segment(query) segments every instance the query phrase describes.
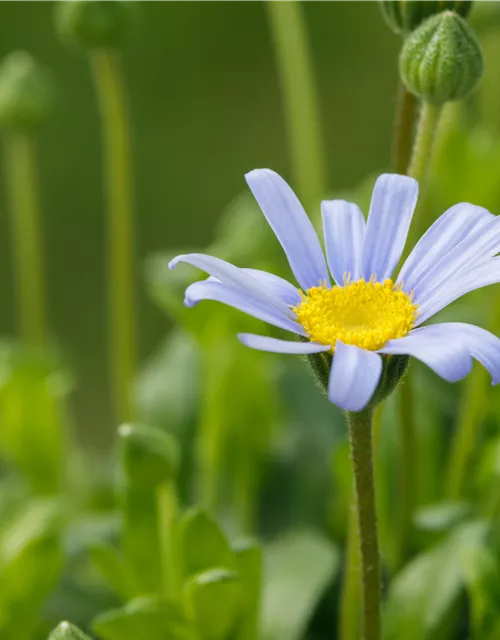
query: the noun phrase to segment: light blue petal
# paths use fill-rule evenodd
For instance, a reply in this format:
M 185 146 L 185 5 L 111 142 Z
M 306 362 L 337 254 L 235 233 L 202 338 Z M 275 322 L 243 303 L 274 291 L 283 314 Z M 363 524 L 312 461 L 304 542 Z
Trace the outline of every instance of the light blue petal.
M 288 304 L 276 296 L 275 290 L 267 284 L 260 278 L 221 259 L 203 254 L 194 253 L 177 256 L 169 263 L 169 268 L 173 269 L 181 262 L 187 263 L 208 273 L 222 282 L 239 287 L 252 294 L 259 299 L 278 309 L 290 317 L 295 317 Z
M 202 300 L 213 300 L 223 303 L 240 310 L 261 320 L 275 326 L 300 335 L 306 335 L 301 325 L 290 318 L 275 307 L 270 306 L 257 297 L 235 286 L 220 282 L 205 280 L 193 284 L 188 287 L 185 293 L 185 305 L 192 307 Z
M 410 177 L 394 174 L 383 174 L 377 179 L 373 192 L 365 234 L 363 253 L 363 276 L 366 280 L 375 275 L 379 281 L 390 278 L 402 254 L 407 237 L 409 228 L 416 204 L 418 195 L 418 183 Z
M 246 346 L 262 351 L 278 353 L 303 355 L 324 352 L 330 350 L 331 346 L 310 342 L 301 342 L 284 340 L 252 334 L 241 333 L 237 335 L 239 339 Z
M 417 286 L 420 280 L 430 272 L 437 264 L 439 260 L 445 256 L 474 229 L 480 228 L 492 220 L 494 216 L 484 208 L 465 203 L 461 203 L 452 207 L 439 217 L 421 238 L 412 251 L 402 268 L 397 281 L 403 284 L 403 290 L 409 292 Z
M 295 306 L 301 302 L 301 299 L 298 288 L 286 280 L 273 274 L 261 270 L 245 268 L 243 271 L 247 272 L 254 276 L 273 291 L 277 298 L 281 300 L 290 306 Z
M 437 329 L 440 325 L 435 325 L 431 327 L 424 327 L 410 332 L 407 336 L 394 340 L 389 341 L 378 353 L 397 355 L 410 355 L 422 361 L 441 377 L 449 382 L 455 382 L 465 377 L 470 371 L 472 367 L 472 360 L 468 351 L 460 344 L 452 339 L 445 329 Z
M 419 305 L 420 314 L 415 324 L 417 326 L 421 324 L 452 302 L 464 295 L 474 290 L 493 284 L 500 282 L 500 258 L 493 258 L 476 266 L 462 272 L 456 277 L 451 279 L 437 290 L 422 301 L 418 301 Z
M 425 328 L 430 333 L 434 328 L 441 340 L 445 334 L 448 341 L 459 343 L 462 347 L 468 351 L 470 355 L 484 366 L 491 376 L 493 385 L 500 383 L 500 339 L 488 331 L 474 325 L 463 323 L 442 323 L 429 326 Z M 423 331 L 423 328 L 415 331 Z
M 364 217 L 358 206 L 344 200 L 322 201 L 322 210 L 324 235 L 328 265 L 335 281 L 341 287 L 344 282 L 344 274 L 350 274 L 351 280 L 355 281 L 362 277 L 362 256 L 365 227 Z
M 300 286 L 305 290 L 317 285 L 323 280 L 330 281 L 325 259 L 318 237 L 311 223 L 298 199 L 287 183 L 276 173 L 268 169 L 258 169 L 246 174 L 245 178 L 268 222 L 276 235 L 286 254 L 292 270 Z
M 357 412 L 366 407 L 373 395 L 379 381 L 382 368 L 382 359 L 377 353 L 359 348 L 353 345 L 348 345 L 337 340 L 330 374 L 328 396 L 331 402 L 347 411 Z
M 491 220 L 483 224 L 476 225 L 463 240 L 437 262 L 419 282 L 413 290 L 415 300 L 420 306 L 429 298 L 437 293 L 442 289 L 446 291 L 451 280 L 460 274 L 464 274 L 473 268 L 485 262 L 500 251 L 500 217 L 493 216 Z

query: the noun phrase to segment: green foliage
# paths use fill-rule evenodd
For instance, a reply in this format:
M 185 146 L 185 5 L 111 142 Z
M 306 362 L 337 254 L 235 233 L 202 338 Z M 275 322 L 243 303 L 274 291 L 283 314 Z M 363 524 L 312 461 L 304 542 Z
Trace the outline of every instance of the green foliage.
M 328 542 L 317 535 L 304 533 L 291 535 L 277 541 L 265 550 L 264 561 L 263 626 L 263 640 L 295 640 L 302 637 L 319 599 L 327 587 L 335 578 L 335 574 L 339 567 L 339 556 L 337 550 Z
M 184 598 L 188 615 L 198 635 L 207 640 L 223 640 L 233 636 L 241 613 L 242 603 L 242 592 L 238 574 L 223 568 L 215 568 L 195 575 L 189 579 L 185 587 Z
M 136 640 L 142 637 L 152 640 L 187 640 L 191 637 L 188 630 L 186 621 L 181 611 L 177 605 L 160 596 L 144 596 L 131 601 L 122 608 L 103 613 L 96 618 L 93 624 L 94 631 L 105 640 Z
M 68 622 L 62 622 L 57 628 L 52 631 L 47 640 L 91 640 L 90 637 L 85 634 L 80 630 L 76 627 Z
M 21 469 L 35 492 L 45 494 L 57 491 L 62 481 L 64 451 L 68 435 L 65 431 L 65 410 L 63 402 L 69 386 L 67 374 L 56 361 L 45 353 L 36 352 L 12 343 L 5 343 L 0 346 L 0 449 L 6 458 Z
M 213 567 L 223 567 L 227 569 L 234 569 L 236 565 L 234 554 L 226 537 L 216 522 L 205 511 L 195 508 L 185 513 L 179 523 L 179 556 L 182 560 L 182 576 L 184 580 Z M 199 544 L 202 539 L 203 544 Z
M 149 427 L 145 425 L 127 425 L 120 426 L 118 433 L 121 441 L 122 461 L 126 481 L 138 487 L 149 488 L 156 487 L 164 482 L 169 482 L 175 479 L 179 464 L 179 453 L 177 443 L 174 438 L 158 429 Z
M 53 102 L 53 89 L 52 80 L 47 71 L 34 60 L 27 52 L 19 51 L 11 54 L 3 61 L 0 67 L 0 124 L 10 129 L 29 132 L 45 123 L 52 112 Z
M 446 11 L 430 18 L 407 37 L 401 50 L 399 66 L 401 78 L 409 91 L 421 99 L 439 105 L 451 101 L 464 99 L 475 88 L 483 74 L 483 59 L 480 46 L 469 26 L 461 17 L 451 11 Z

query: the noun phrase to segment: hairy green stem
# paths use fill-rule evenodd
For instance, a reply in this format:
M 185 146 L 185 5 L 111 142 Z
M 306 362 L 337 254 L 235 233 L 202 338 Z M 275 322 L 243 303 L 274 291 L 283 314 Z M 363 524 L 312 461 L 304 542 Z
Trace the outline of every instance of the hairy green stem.
M 133 390 L 133 381 L 135 366 L 135 323 L 133 251 L 133 207 L 130 129 L 123 84 L 115 55 L 111 51 L 100 50 L 91 54 L 91 66 L 101 114 L 105 172 L 105 187 L 108 210 L 108 248 L 109 268 L 108 279 L 110 356 L 114 399 L 118 420 L 122 422 L 132 420 L 134 415 Z
M 362 634 L 363 640 L 380 640 L 381 634 L 380 589 L 380 563 L 378 541 L 372 445 L 372 410 L 368 409 L 358 413 L 348 412 L 351 453 L 354 475 L 360 549 L 362 585 L 363 612 L 362 619 Z
M 15 271 L 18 320 L 23 340 L 28 344 L 37 345 L 43 344 L 46 338 L 46 321 L 43 254 L 37 188 L 35 160 L 35 146 L 32 137 L 20 132 L 12 132 L 7 135 L 5 143 L 7 182 L 7 186 L 10 203 Z
M 347 538 L 345 567 L 340 598 L 339 629 L 338 635 L 340 640 L 351 640 L 358 637 L 359 631 L 360 598 L 359 583 L 360 568 L 359 547 L 359 536 L 357 516 L 356 510 L 353 505 L 349 515 Z
M 399 81 L 398 94 L 394 126 L 394 143 L 393 154 L 394 158 L 393 163 L 395 172 L 401 174 L 405 173 L 409 163 L 412 149 L 413 137 L 413 131 L 417 102 L 415 96 L 408 91 L 402 81 Z
M 418 181 L 422 191 L 423 189 L 431 159 L 442 107 L 424 101 L 421 106 L 418 125 L 414 144 L 410 162 L 408 168 L 407 174 Z
M 326 173 L 324 161 L 324 152 L 320 130 L 319 106 L 313 70 L 312 57 L 302 13 L 303 9 L 301 2 L 265 2 L 268 14 L 274 46 L 284 106 L 294 180 L 298 187 L 298 191 L 307 207 L 315 206 L 326 193 Z

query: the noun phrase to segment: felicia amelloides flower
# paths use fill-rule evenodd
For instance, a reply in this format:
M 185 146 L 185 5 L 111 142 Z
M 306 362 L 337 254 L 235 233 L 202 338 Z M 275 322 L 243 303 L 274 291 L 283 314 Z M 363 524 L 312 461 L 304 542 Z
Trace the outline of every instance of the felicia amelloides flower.
M 457 322 L 421 326 L 430 318 L 456 299 L 471 291 L 500 281 L 500 258 L 494 257 L 500 250 L 500 219 L 480 207 L 465 203 L 457 204 L 445 212 L 428 230 L 416 245 L 395 280 L 393 273 L 402 255 L 418 194 L 418 183 L 407 176 L 384 174 L 375 183 L 367 222 L 357 205 L 342 200 L 324 201 L 322 207 L 326 260 L 317 235 L 301 204 L 287 183 L 273 171 L 265 169 L 251 171 L 246 177 L 249 186 L 284 250 L 299 287 L 281 278 L 263 271 L 239 268 L 217 258 L 201 254 L 180 255 L 170 262 L 170 268 L 183 261 L 211 274 L 208 279 L 191 285 L 186 291 L 185 302 L 190 307 L 202 300 L 217 300 L 299 336 L 300 342 L 250 334 L 238 334 L 242 343 L 253 348 L 271 352 L 308 355 L 324 353 L 333 355 L 327 391 L 331 402 L 348 411 L 360 411 L 369 404 L 381 378 L 384 358 L 407 355 L 421 360 L 448 382 L 459 381 L 471 371 L 473 357 L 491 373 L 493 384 L 500 382 L 500 339 L 476 326 Z

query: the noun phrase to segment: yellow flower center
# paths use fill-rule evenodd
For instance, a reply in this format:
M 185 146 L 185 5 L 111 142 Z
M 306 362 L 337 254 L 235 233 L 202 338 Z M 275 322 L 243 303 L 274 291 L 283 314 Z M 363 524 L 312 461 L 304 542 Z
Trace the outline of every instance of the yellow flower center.
M 387 341 L 405 336 L 411 330 L 418 314 L 418 306 L 412 302 L 413 296 L 406 293 L 389 278 L 382 283 L 372 279 L 367 282 L 361 279 L 355 282 L 346 282 L 344 286 L 329 288 L 325 284 L 309 289 L 305 294 L 300 290 L 302 301 L 296 306 L 292 308 L 310 340 L 332 346 L 333 351 L 337 338 L 346 344 L 351 344 L 369 350 L 381 349 Z

